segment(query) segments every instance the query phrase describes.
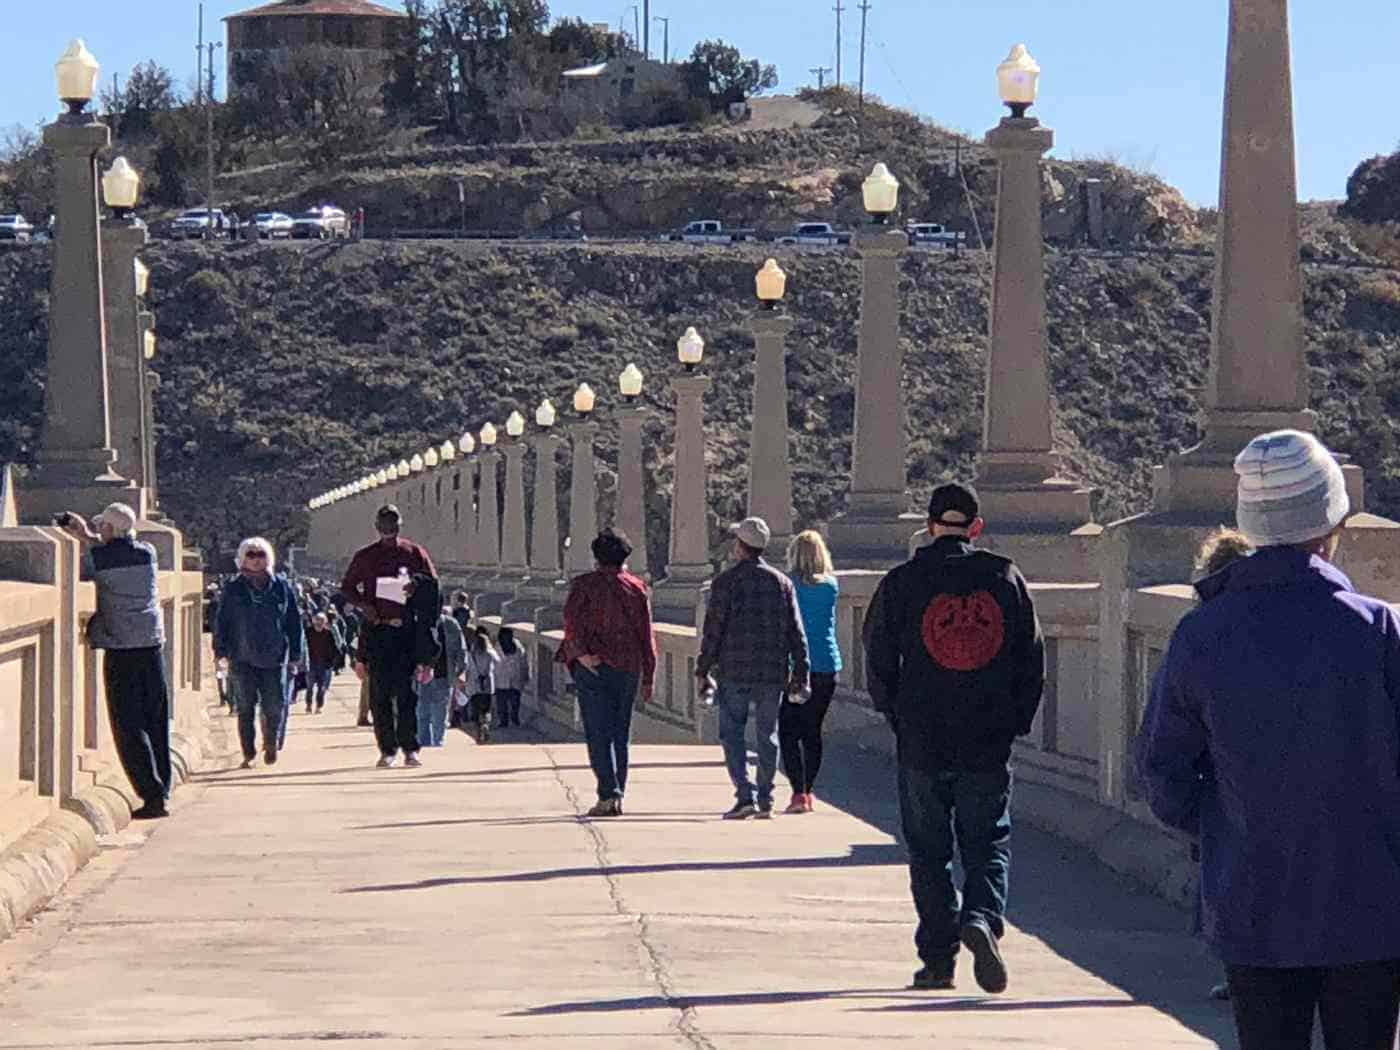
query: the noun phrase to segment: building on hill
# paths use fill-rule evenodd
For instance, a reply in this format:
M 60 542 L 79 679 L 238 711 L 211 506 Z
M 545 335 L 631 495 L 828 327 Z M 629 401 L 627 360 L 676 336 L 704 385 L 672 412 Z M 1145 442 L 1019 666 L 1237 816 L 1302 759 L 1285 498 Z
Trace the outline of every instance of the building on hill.
M 682 88 L 680 70 L 676 65 L 643 58 L 640 54 L 627 54 L 607 61 L 566 71 L 561 75 L 561 88 L 564 98 L 583 108 L 591 108 L 610 118 L 615 118 L 630 101 L 643 98 L 656 89 Z
M 411 26 L 408 16 L 368 0 L 277 0 L 225 18 L 227 25 L 227 72 L 230 97 L 247 88 L 255 87 L 256 70 L 265 63 L 284 64 L 297 52 L 320 48 L 343 52 L 378 83 L 370 86 L 376 90 L 387 76 L 389 58 Z

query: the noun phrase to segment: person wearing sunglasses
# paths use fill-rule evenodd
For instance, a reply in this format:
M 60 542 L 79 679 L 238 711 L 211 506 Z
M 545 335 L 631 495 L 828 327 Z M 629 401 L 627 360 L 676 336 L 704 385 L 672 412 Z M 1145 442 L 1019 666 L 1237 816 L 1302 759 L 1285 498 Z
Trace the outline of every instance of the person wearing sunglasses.
M 271 543 L 260 536 L 243 540 L 237 552 L 238 575 L 227 583 L 220 601 L 213 646 L 221 668 L 228 669 L 236 685 L 240 737 L 245 769 L 250 768 L 256 757 L 255 713 L 261 708 L 264 761 L 269 765 L 276 763 L 284 718 L 287 712 L 286 691 L 288 676 L 300 670 L 306 647 L 302 617 L 294 589 L 285 577 L 274 575 L 275 557 Z

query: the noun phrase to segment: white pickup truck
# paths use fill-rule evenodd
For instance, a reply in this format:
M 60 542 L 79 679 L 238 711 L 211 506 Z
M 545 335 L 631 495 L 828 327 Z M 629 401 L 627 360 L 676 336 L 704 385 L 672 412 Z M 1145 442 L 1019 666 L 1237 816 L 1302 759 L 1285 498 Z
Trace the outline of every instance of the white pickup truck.
M 779 237 L 776 242 L 783 245 L 828 246 L 849 245 L 852 240 L 852 233 L 848 231 L 838 231 L 830 223 L 801 223 L 790 232 Z
M 726 228 L 720 220 L 695 220 L 680 229 L 663 235 L 663 240 L 696 244 L 728 244 L 749 242 L 754 240 L 756 231 L 749 229 L 736 229 Z
M 935 223 L 910 223 L 907 228 L 907 233 L 911 247 L 930 247 L 957 248 L 966 242 L 966 233 L 947 230 L 943 225 Z

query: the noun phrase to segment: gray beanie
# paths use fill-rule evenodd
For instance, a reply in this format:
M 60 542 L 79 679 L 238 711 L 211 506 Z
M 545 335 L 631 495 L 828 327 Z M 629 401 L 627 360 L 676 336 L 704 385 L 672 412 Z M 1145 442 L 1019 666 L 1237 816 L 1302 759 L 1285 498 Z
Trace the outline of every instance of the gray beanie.
M 1343 473 L 1334 456 L 1313 435 L 1295 430 L 1283 430 L 1255 437 L 1234 461 L 1238 479 L 1237 526 L 1258 547 L 1299 544 L 1325 536 L 1341 524 L 1351 510 Z

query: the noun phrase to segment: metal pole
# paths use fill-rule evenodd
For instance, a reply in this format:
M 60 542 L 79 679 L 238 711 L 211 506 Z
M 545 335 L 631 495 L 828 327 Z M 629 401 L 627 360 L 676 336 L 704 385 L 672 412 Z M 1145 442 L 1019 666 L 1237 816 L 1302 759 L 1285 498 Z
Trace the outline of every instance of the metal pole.
M 846 7 L 838 0 L 835 7 L 836 21 L 836 36 L 835 83 L 838 87 L 843 83 L 842 64 L 842 16 Z
M 197 54 L 197 68 L 195 105 L 202 105 L 204 74 L 203 69 L 204 49 L 203 34 L 204 12 L 204 5 L 200 2 L 199 7 L 197 44 L 196 48 Z
M 670 59 L 669 44 L 669 27 L 670 17 L 660 16 L 654 16 L 652 20 L 663 23 L 664 34 L 663 39 L 663 62 L 669 64 Z
M 863 115 L 864 103 L 865 73 L 866 61 L 867 29 L 868 13 L 872 6 L 868 0 L 864 0 L 859 6 L 862 14 L 861 23 L 861 37 L 859 75 L 859 98 L 860 108 Z
M 826 74 L 831 71 L 829 67 L 814 67 L 808 70 L 818 78 L 818 91 L 823 90 L 825 85 L 824 80 Z
M 206 120 L 207 186 L 206 199 L 208 239 L 213 240 L 215 235 L 213 212 L 215 207 L 214 199 L 215 163 L 213 111 L 215 88 L 214 55 L 217 45 L 212 41 L 207 44 L 208 52 L 207 68 L 208 82 L 205 100 Z
M 640 45 L 642 41 L 642 34 L 640 24 L 639 6 L 635 4 L 631 6 L 634 17 L 634 48 Z
M 650 8 L 650 0 L 644 0 L 642 17 L 643 29 L 643 49 L 644 59 L 650 59 L 650 27 L 651 23 Z

